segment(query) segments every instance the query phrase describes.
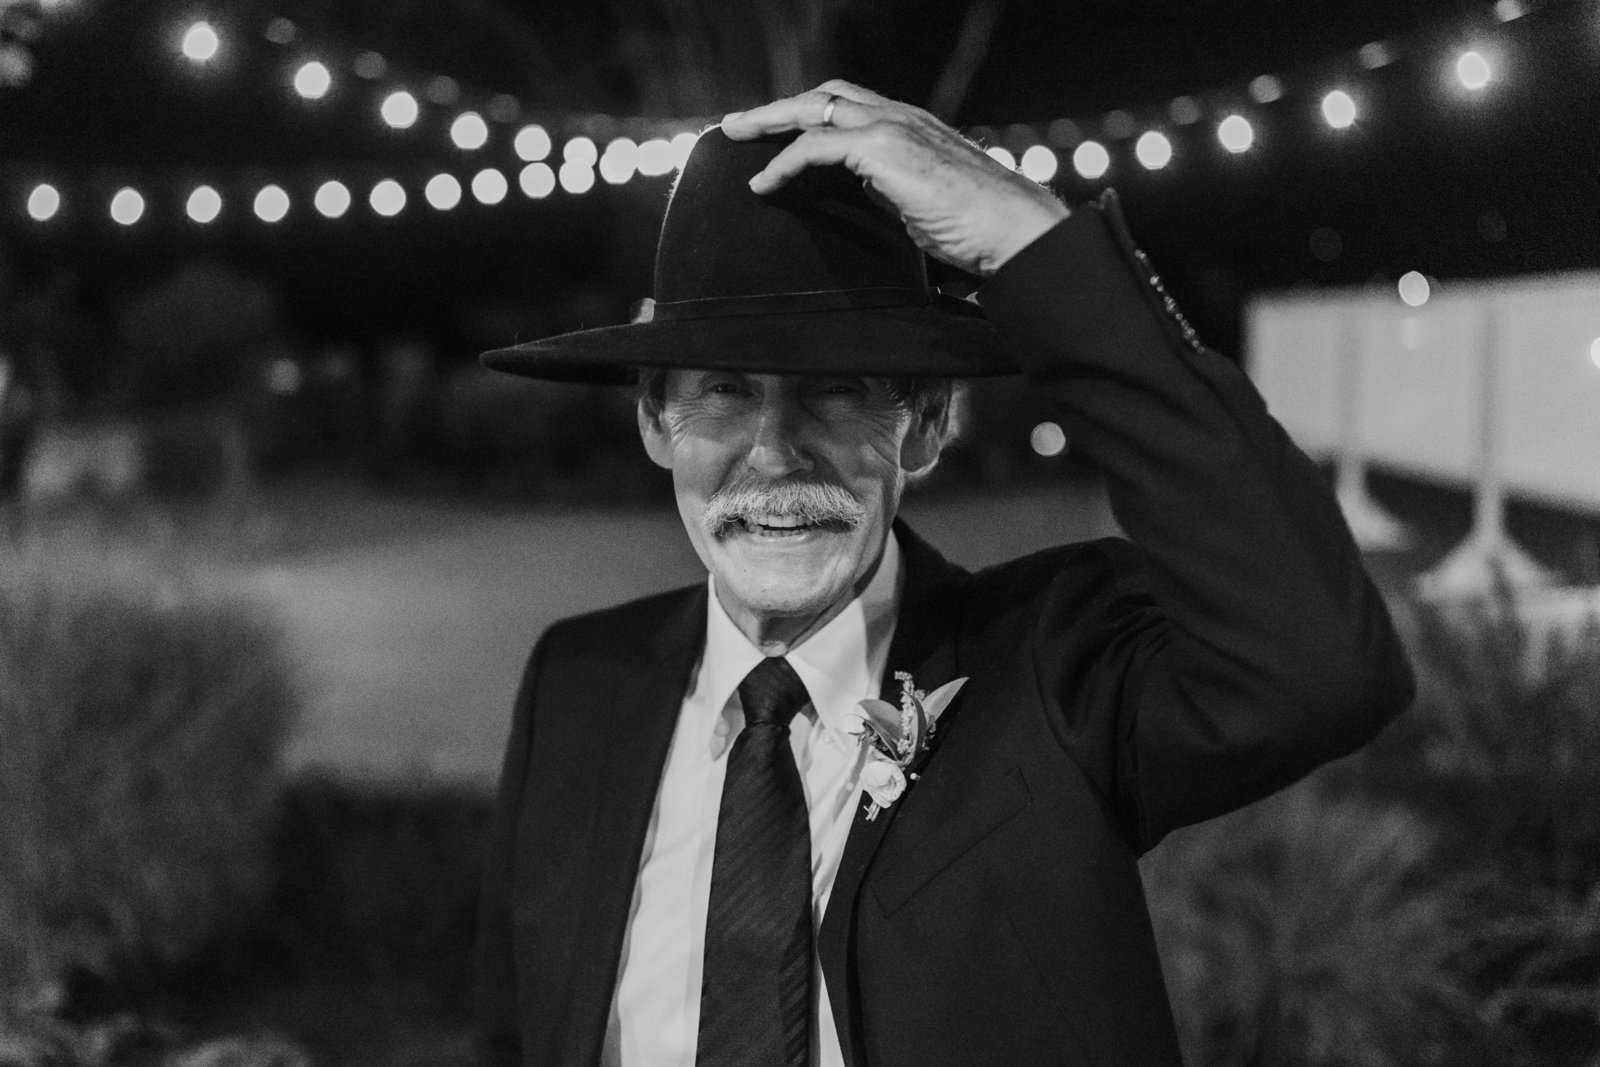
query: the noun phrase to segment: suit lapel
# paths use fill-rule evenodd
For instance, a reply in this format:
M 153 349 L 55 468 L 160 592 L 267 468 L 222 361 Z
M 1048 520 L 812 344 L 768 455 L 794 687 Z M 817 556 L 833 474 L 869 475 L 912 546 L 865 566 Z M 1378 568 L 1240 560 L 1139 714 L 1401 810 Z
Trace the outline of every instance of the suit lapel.
M 576 941 L 582 952 L 596 952 L 605 965 L 581 969 L 591 988 L 574 992 L 574 1018 L 557 1024 L 571 1027 L 585 1047 L 574 1050 L 573 1063 L 598 1063 L 643 848 L 660 780 L 684 696 L 703 643 L 707 592 L 703 584 L 670 612 L 647 646 L 648 657 L 623 659 L 630 665 L 617 680 L 606 725 L 596 728 L 593 740 L 605 743 L 596 781 L 604 794 L 593 802 L 596 810 L 585 877 L 575 899 L 587 892 Z
M 901 690 L 895 672 L 908 671 L 920 686 L 931 689 L 957 676 L 956 639 L 959 621 L 958 596 L 967 573 L 951 564 L 898 519 L 893 527 L 903 551 L 908 572 L 883 682 L 881 698 L 898 705 Z M 850 951 L 851 934 L 863 876 L 905 798 L 884 810 L 870 822 L 864 815 L 870 799 L 862 792 L 818 936 L 818 951 L 845 1060 L 850 1067 L 859 1065 L 860 1007 L 854 995 L 855 964 Z

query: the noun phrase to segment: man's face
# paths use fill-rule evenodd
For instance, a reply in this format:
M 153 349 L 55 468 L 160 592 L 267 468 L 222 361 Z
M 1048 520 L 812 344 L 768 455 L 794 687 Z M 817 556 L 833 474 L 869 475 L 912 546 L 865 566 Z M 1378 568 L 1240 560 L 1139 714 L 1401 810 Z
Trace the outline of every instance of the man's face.
M 640 432 L 652 460 L 672 471 L 679 511 L 697 553 L 716 579 L 720 601 L 748 636 L 780 632 L 803 637 L 838 612 L 870 574 L 883 547 L 907 474 L 931 465 L 937 450 L 935 435 L 926 426 L 916 425 L 883 378 L 819 377 L 673 369 L 667 378 L 663 408 L 654 415 L 640 404 Z

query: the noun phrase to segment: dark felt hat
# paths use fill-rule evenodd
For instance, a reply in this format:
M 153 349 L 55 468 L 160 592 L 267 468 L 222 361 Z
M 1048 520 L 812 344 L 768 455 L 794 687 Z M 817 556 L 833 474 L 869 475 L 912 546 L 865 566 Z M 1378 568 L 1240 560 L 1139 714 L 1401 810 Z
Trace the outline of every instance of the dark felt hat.
M 794 135 L 740 142 L 711 127 L 700 137 L 675 186 L 665 213 L 656 258 L 653 306 L 634 323 L 581 330 L 483 353 L 481 360 L 489 368 L 542 379 L 625 384 L 638 366 L 668 366 L 778 373 L 969 376 L 1010 373 L 1018 368 L 977 305 L 940 292 L 929 284 L 926 260 L 898 220 L 871 200 L 856 177 L 842 166 L 808 168 L 781 190 L 762 197 L 747 185 Z

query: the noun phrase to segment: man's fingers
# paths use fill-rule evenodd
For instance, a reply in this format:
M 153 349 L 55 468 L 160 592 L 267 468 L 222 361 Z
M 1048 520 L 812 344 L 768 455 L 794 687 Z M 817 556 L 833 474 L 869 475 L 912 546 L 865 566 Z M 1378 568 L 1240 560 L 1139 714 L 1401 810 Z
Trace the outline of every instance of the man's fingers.
M 879 108 L 890 105 L 889 101 L 848 82 L 834 81 L 804 93 L 724 117 L 722 124 L 723 132 L 733 140 L 747 140 L 764 135 L 819 128 L 825 125 L 843 128 L 855 128 L 873 121 Z
M 818 129 L 803 134 L 784 148 L 759 172 L 750 180 L 750 189 L 759 194 L 765 194 L 780 188 L 806 167 L 844 163 L 847 161 L 850 143 L 853 139 L 850 131 L 842 129 Z

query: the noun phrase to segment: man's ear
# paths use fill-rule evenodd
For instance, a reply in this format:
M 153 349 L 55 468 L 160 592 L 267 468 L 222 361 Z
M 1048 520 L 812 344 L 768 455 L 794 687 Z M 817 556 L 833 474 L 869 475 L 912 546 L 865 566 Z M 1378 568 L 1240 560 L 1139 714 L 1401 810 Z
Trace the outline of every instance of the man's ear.
M 659 407 L 651 411 L 644 400 L 640 399 L 635 407 L 640 435 L 646 451 L 651 460 L 662 468 L 670 470 L 673 466 L 669 435 L 662 421 L 662 411 Z
M 944 412 L 931 417 L 918 415 L 913 417 L 900 449 L 900 466 L 907 476 L 915 478 L 929 473 L 937 463 L 943 446 L 947 419 Z

